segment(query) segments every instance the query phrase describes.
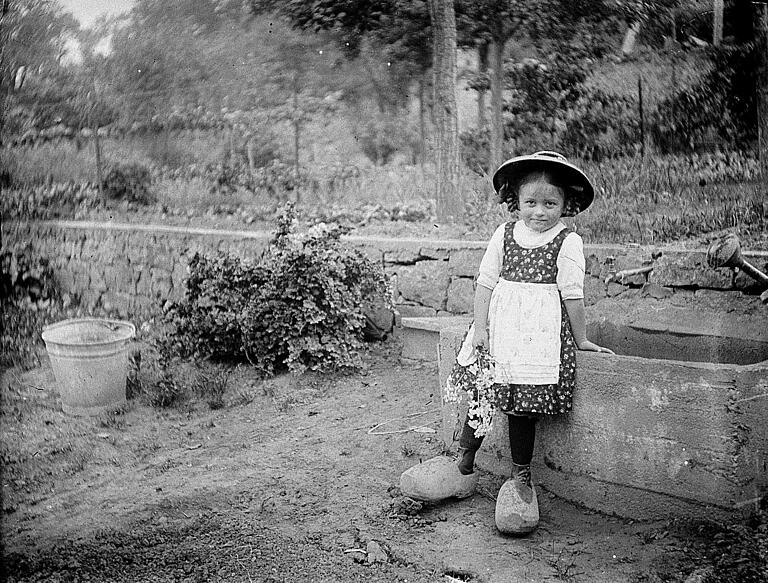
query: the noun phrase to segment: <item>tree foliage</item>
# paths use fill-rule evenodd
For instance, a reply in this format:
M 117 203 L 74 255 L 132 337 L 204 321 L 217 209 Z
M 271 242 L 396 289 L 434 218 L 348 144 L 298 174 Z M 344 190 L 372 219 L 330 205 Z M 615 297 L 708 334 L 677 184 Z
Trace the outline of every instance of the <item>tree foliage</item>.
M 60 61 L 65 52 L 66 36 L 77 31 L 78 25 L 71 16 L 63 12 L 58 3 L 46 0 L 9 0 L 2 4 L 0 19 L 0 134 L 18 133 L 39 123 L 40 109 L 45 109 L 45 105 L 53 99 L 52 93 L 57 81 Z M 38 111 L 30 111 L 29 106 L 32 101 L 39 104 Z

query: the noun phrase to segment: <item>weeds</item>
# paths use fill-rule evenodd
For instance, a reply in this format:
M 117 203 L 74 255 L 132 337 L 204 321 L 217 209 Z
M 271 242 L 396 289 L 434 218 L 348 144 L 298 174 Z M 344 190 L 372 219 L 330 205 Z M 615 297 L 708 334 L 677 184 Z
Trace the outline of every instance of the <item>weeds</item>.
M 169 408 L 179 403 L 186 394 L 184 386 L 175 379 L 172 371 L 166 369 L 161 372 L 160 378 L 145 392 L 147 396 L 149 404 L 153 407 L 164 408 Z
M 233 371 L 223 368 L 210 366 L 201 368 L 197 371 L 193 386 L 196 395 L 205 400 L 211 410 L 215 410 L 223 408 L 225 403 L 224 398 Z
M 129 405 L 126 404 L 120 407 L 106 411 L 98 417 L 98 421 L 99 427 L 121 430 L 125 428 L 125 415 L 129 409 Z

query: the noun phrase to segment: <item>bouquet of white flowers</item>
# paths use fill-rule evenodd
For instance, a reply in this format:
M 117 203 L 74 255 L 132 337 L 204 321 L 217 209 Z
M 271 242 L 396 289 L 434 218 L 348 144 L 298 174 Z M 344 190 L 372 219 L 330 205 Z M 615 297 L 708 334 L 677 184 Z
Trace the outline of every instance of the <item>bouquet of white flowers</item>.
M 471 363 L 465 366 L 455 363 L 448 378 L 443 395 L 444 401 L 448 403 L 460 403 L 466 396 L 468 400 L 468 423 L 474 429 L 475 436 L 480 437 L 484 436 L 490 431 L 496 408 L 496 390 L 494 380 L 494 362 L 488 351 L 482 348 L 476 348 L 476 359 Z

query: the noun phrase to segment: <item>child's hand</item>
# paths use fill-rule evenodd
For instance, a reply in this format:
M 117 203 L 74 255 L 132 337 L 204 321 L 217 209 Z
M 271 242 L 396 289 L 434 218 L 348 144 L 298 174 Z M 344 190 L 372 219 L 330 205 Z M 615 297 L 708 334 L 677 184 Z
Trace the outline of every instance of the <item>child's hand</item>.
M 481 330 L 479 327 L 475 327 L 472 346 L 476 348 L 482 348 L 489 351 L 489 338 L 488 331 L 483 327 Z
M 615 354 L 612 350 L 598 345 L 588 340 L 583 340 L 578 346 L 579 350 L 599 352 L 611 354 Z

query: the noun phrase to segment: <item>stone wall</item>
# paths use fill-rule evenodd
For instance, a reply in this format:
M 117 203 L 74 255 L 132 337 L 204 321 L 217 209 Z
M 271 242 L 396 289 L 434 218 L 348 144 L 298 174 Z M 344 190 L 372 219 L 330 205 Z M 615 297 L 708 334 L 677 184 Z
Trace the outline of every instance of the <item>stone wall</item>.
M 210 254 L 230 252 L 245 258 L 257 258 L 271 236 L 265 233 L 165 226 L 65 221 L 7 224 L 3 234 L 4 244 L 28 241 L 44 256 L 49 258 L 64 292 L 79 297 L 87 312 L 100 308 L 123 317 L 141 319 L 158 310 L 166 300 L 182 298 L 188 262 L 195 252 Z M 449 241 L 384 238 L 369 238 L 349 236 L 348 241 L 364 250 L 371 258 L 382 263 L 392 278 L 395 301 L 402 316 L 426 316 L 469 313 L 472 309 L 475 275 L 486 245 L 486 241 Z M 591 304 L 604 297 L 620 295 L 634 288 L 645 294 L 656 296 L 708 294 L 719 292 L 740 293 L 758 293 L 751 279 L 730 269 L 712 269 L 707 266 L 705 249 L 692 250 L 609 245 L 585 245 L 588 275 L 585 289 L 586 303 Z M 653 266 L 652 272 L 605 283 L 613 273 L 644 266 Z M 748 261 L 764 271 L 768 270 L 768 253 L 744 253 Z

